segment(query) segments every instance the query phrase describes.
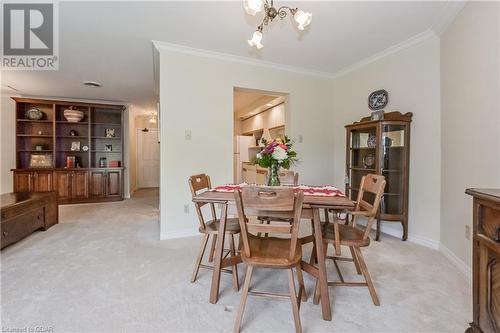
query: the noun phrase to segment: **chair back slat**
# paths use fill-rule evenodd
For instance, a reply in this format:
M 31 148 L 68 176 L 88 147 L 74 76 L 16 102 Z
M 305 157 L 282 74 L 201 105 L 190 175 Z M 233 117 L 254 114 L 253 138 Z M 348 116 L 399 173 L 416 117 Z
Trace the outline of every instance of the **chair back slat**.
M 283 170 L 279 172 L 279 176 L 281 185 L 285 185 L 294 186 L 298 185 L 299 174 L 296 172 L 288 170 Z
M 365 216 L 368 220 L 363 239 L 366 239 L 369 235 L 373 222 L 376 218 L 380 206 L 380 202 L 383 195 L 386 183 L 385 177 L 381 175 L 369 174 L 362 177 L 359 191 L 356 204 L 355 211 L 359 211 L 366 212 Z M 367 193 L 370 193 L 373 198 L 373 202 L 367 202 L 365 199 Z M 356 226 L 356 221 L 357 217 L 354 217 L 353 226 Z
M 194 175 L 189 178 L 188 182 L 191 192 L 193 198 L 202 191 L 206 191 L 211 189 L 211 184 L 210 177 L 205 174 L 197 174 L 199 175 Z M 198 217 L 200 225 L 200 228 L 204 230 L 206 227 L 206 222 L 201 208 L 208 203 L 195 202 L 195 207 Z M 210 208 L 213 221 L 216 219 L 216 215 L 215 206 L 213 203 L 210 203 Z
M 240 223 L 242 243 L 244 252 L 247 257 L 251 257 L 251 250 L 249 244 L 249 233 L 260 235 L 265 233 L 272 234 L 288 235 L 291 241 L 289 257 L 291 261 L 294 257 L 297 244 L 298 232 L 303 201 L 303 192 L 295 193 L 292 188 L 280 187 L 245 186 L 240 191 L 236 190 L 234 193 L 238 216 Z M 265 216 L 271 219 L 277 217 L 291 219 L 292 224 L 261 224 L 249 223 L 249 216 Z

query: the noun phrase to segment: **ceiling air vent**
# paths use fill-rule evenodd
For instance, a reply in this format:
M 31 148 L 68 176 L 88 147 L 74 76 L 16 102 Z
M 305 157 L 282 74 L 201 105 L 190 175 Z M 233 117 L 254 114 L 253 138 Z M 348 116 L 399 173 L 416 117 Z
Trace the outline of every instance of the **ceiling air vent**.
M 94 87 L 101 87 L 102 85 L 101 83 L 94 81 L 83 81 L 83 83 L 85 86 Z

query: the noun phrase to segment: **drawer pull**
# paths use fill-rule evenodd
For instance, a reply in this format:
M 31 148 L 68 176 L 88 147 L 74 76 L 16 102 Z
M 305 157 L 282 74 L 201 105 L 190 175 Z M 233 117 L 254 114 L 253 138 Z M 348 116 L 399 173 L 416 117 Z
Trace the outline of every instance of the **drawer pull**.
M 3 235 L 6 236 L 9 234 L 7 231 L 3 231 Z
M 495 241 L 500 243 L 500 226 L 497 226 L 496 229 L 496 238 L 494 239 Z

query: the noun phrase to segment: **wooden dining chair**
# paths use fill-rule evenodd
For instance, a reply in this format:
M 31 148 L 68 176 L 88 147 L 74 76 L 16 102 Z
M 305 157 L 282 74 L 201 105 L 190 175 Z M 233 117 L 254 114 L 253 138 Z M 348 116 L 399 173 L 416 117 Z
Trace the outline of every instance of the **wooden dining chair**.
M 216 211 L 214 203 L 206 203 L 194 202 L 200 225 L 199 232 L 203 234 L 203 236 L 199 252 L 192 275 L 191 282 L 195 282 L 200 268 L 210 269 L 213 270 L 213 267 L 202 263 L 203 258 L 209 239 L 212 238 L 212 243 L 209 255 L 208 261 L 212 263 L 216 245 L 220 219 L 217 218 Z M 236 256 L 236 250 L 234 236 L 235 235 L 240 233 L 239 218 L 227 218 L 225 235 L 229 236 L 229 245 L 230 247 L 224 255 Z M 193 198 L 199 193 L 211 189 L 210 177 L 205 174 L 199 174 L 190 177 L 188 181 Z M 222 269 L 223 272 L 232 274 L 234 291 L 238 291 L 239 287 L 238 274 L 236 265 L 234 265 L 231 270 Z M 202 207 L 210 204 L 211 219 L 206 221 L 203 214 Z
M 299 177 L 299 173 L 289 170 L 281 170 L 279 173 L 279 177 L 281 185 L 290 186 L 297 186 L 298 184 Z
M 296 333 L 302 331 L 299 312 L 300 306 L 300 299 L 306 301 L 306 296 L 300 263 L 302 256 L 301 244 L 298 238 L 299 225 L 302 210 L 303 196 L 302 192 L 295 194 L 292 188 L 267 187 L 255 186 L 244 186 L 241 191 L 235 191 L 235 199 L 241 230 L 241 236 L 243 248 L 240 252 L 242 261 L 247 265 L 246 274 L 239 307 L 233 332 L 239 332 L 248 295 L 287 298 L 291 301 Z M 261 267 L 288 270 L 289 294 L 280 294 L 250 290 L 250 283 L 254 267 Z M 250 220 L 249 217 L 263 216 L 293 219 L 292 223 L 284 222 L 280 224 L 260 224 L 254 219 Z M 296 270 L 299 287 L 298 297 L 296 293 L 293 268 Z M 269 237 L 257 236 L 264 233 L 270 233 Z M 274 237 L 279 234 L 282 238 Z
M 383 195 L 386 183 L 384 176 L 371 174 L 362 177 L 359 191 L 354 211 L 347 212 L 352 216 L 351 222 L 347 225 L 338 223 L 335 213 L 333 223 L 322 223 L 322 230 L 324 245 L 325 259 L 332 259 L 335 267 L 341 281 L 328 282 L 328 286 L 367 286 L 373 302 L 376 306 L 380 305 L 378 297 L 367 267 L 361 251 L 361 247 L 366 247 L 370 245 L 370 240 L 369 236 L 373 223 L 376 219 L 381 199 Z M 350 261 L 354 263 L 357 273 L 363 275 L 365 282 L 346 282 L 343 277 L 336 261 Z M 341 246 L 347 246 L 351 253 L 351 258 L 341 257 Z M 326 256 L 328 244 L 333 244 L 335 249 L 335 256 Z M 359 217 L 367 218 L 367 224 L 365 228 L 361 229 L 357 222 Z M 316 283 L 314 302 L 316 305 L 319 300 L 319 292 L 318 283 Z

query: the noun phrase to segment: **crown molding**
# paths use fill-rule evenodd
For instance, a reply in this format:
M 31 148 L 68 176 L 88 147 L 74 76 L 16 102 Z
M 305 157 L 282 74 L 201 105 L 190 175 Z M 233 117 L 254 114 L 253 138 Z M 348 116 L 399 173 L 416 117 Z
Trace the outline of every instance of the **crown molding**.
M 160 41 L 153 40 L 152 42 L 154 47 L 160 52 L 164 51 L 173 52 L 197 56 L 219 60 L 250 65 L 267 68 L 286 71 L 303 75 L 321 77 L 321 78 L 330 79 L 332 78 L 332 73 L 312 70 L 299 67 L 291 66 L 267 61 L 240 56 L 197 48 L 190 47 L 183 45 Z
M 448 27 L 454 20 L 459 13 L 469 1 L 465 0 L 460 0 L 458 1 L 451 1 L 447 3 L 447 8 L 443 14 L 436 22 L 431 29 L 439 36 L 445 32 Z
M 382 51 L 364 59 L 348 67 L 333 74 L 331 78 L 335 79 L 361 68 L 369 64 L 407 48 L 419 43 L 431 37 L 438 37 L 433 30 L 429 29 L 412 37 L 402 42 L 392 46 Z

